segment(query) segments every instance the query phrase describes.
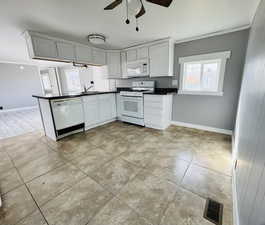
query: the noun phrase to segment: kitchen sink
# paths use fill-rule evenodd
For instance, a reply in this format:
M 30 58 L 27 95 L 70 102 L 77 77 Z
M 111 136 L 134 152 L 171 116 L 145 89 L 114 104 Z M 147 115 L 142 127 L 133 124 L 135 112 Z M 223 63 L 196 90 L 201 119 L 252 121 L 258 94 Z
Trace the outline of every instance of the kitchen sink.
M 92 94 L 96 94 L 100 92 L 98 91 L 89 91 L 85 92 L 83 92 L 81 93 L 87 95 Z

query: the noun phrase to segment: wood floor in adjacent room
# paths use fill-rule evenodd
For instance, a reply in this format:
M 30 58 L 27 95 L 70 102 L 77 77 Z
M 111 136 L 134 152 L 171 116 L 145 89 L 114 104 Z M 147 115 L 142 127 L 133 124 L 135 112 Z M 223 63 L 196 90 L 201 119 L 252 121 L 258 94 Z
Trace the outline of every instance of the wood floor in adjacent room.
M 0 224 L 7 225 L 138 225 L 206 225 L 212 224 L 203 218 L 203 212 L 206 198 L 210 197 L 224 204 L 224 212 L 223 225 L 232 225 L 231 161 L 231 140 L 229 136 L 180 127 L 172 126 L 163 132 L 118 122 L 114 122 L 55 142 L 46 138 L 42 132 L 35 132 L 11 138 L 0 140 L 0 184 L 3 200 L 3 206 L 0 212 Z

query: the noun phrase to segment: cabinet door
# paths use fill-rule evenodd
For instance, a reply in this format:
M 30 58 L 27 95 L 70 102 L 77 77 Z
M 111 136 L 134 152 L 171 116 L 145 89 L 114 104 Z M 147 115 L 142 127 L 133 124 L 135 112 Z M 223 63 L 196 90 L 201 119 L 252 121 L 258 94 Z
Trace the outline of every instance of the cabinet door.
M 85 118 L 85 125 L 86 127 L 90 127 L 94 125 L 95 125 L 100 122 L 99 113 L 99 105 L 98 96 L 94 95 L 96 96 L 87 96 L 83 97 L 84 110 Z
M 137 59 L 142 59 L 149 58 L 149 52 L 148 47 L 140 47 L 142 48 L 138 48 L 137 51 Z
M 158 44 L 150 47 L 149 49 L 150 63 L 150 77 L 156 77 L 169 76 L 169 44 L 167 43 L 161 43 L 163 44 Z
M 36 36 L 32 36 L 32 40 L 34 53 L 34 57 L 42 58 L 47 59 L 53 59 L 57 58 L 58 54 L 57 53 L 56 42 L 52 40 Z
M 121 70 L 121 61 L 120 52 L 108 52 L 107 55 L 108 74 L 108 78 L 120 78 L 122 77 Z
M 127 53 L 127 61 L 129 62 L 137 60 L 137 50 L 135 49 L 131 50 L 128 50 Z
M 119 119 L 121 116 L 121 98 L 120 94 L 116 94 L 116 114 Z
M 126 52 L 121 52 L 121 64 L 122 78 L 128 78 L 127 71 L 127 61 Z
M 76 49 L 76 61 L 79 63 L 84 63 L 91 64 L 92 62 L 92 49 L 90 47 L 84 46 L 76 46 L 75 51 Z
M 93 64 L 98 65 L 106 65 L 106 54 L 104 50 L 97 49 L 93 49 L 92 52 Z
M 62 60 L 73 61 L 75 61 L 75 59 L 74 46 L 72 44 L 61 42 L 57 42 L 56 45 L 57 43 L 58 54 L 58 58 Z
M 104 122 L 112 119 L 116 117 L 116 105 L 115 94 L 102 94 L 104 95 L 99 95 L 99 100 L 100 108 L 99 106 L 100 112 L 99 111 L 100 118 L 100 122 Z

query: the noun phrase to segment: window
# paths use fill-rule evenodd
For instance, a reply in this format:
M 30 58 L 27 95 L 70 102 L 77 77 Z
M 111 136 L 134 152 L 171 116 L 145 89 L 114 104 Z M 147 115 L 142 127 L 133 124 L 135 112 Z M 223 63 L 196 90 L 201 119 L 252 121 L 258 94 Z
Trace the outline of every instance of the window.
M 49 92 L 50 91 L 51 93 L 52 89 L 51 82 L 50 81 L 49 74 L 42 74 L 41 78 L 42 76 L 42 79 L 43 87 L 45 91 Z
M 223 85 L 225 70 L 226 62 L 229 57 L 230 59 L 231 51 L 223 52 L 201 55 L 191 56 L 187 57 L 183 57 L 178 60 L 181 66 L 180 75 L 180 82 L 179 93 L 182 94 L 207 95 L 212 95 L 223 96 Z
M 65 72 L 67 88 L 68 92 L 78 92 L 82 91 L 80 80 L 79 71 L 78 69 L 66 69 Z

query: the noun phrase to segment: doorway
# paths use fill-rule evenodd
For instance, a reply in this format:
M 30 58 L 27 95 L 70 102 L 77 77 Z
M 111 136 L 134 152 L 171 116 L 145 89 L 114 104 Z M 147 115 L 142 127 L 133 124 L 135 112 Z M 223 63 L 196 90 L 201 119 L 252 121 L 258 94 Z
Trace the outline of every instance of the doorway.
M 40 70 L 40 75 L 42 87 L 44 95 L 58 95 L 62 92 L 60 92 L 60 88 L 58 80 L 57 72 L 56 68 L 50 68 L 46 69 Z

